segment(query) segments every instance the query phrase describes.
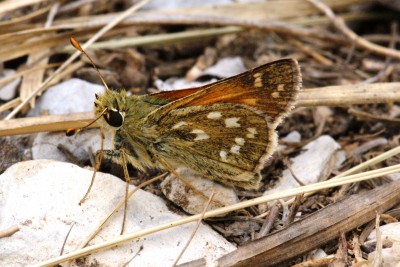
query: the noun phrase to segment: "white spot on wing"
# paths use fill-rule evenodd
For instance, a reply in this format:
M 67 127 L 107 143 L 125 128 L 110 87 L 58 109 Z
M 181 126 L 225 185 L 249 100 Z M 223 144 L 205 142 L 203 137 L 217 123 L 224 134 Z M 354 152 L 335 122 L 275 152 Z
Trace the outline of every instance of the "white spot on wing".
M 240 149 L 241 147 L 237 145 L 233 145 L 230 150 L 231 153 L 235 154 L 239 154 Z
M 284 91 L 285 90 L 284 86 L 286 85 L 282 84 L 279 84 L 277 90 L 280 91 Z
M 224 161 L 228 160 L 227 159 L 227 152 L 222 150 L 221 150 L 219 154 L 221 159 Z
M 259 72 L 258 72 L 252 75 L 254 76 L 252 77 L 257 78 L 259 77 L 263 74 Z
M 181 121 L 172 126 L 172 129 L 176 129 L 181 127 L 185 125 L 187 125 L 187 123 L 183 121 Z
M 218 119 L 222 116 L 221 112 L 210 112 L 207 116 L 208 119 Z
M 262 87 L 262 81 L 261 77 L 256 77 L 254 81 L 254 86 L 257 87 Z
M 204 140 L 209 139 L 210 136 L 206 134 L 203 130 L 197 129 L 194 130 L 190 132 L 193 133 L 197 135 L 195 139 L 193 140 L 197 141 L 200 140 Z
M 280 97 L 280 93 L 278 92 L 274 92 L 270 95 L 274 98 L 279 98 Z
M 256 133 L 257 135 L 257 130 L 254 128 L 247 128 L 248 132 L 249 132 L 246 136 L 249 138 L 255 138 Z
M 244 138 L 236 137 L 235 140 L 236 144 L 240 146 L 243 146 L 245 142 Z
M 225 124 L 227 128 L 241 127 L 240 126 L 240 124 L 238 122 L 239 118 L 233 117 L 234 118 L 229 118 L 225 119 Z

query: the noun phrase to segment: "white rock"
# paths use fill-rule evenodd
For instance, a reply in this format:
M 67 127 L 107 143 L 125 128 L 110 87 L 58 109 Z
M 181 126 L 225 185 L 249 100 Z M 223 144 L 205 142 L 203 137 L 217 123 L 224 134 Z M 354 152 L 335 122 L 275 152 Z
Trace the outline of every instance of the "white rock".
M 387 176 L 394 181 L 400 180 L 400 172 L 396 172 L 398 173 L 388 174 Z
M 301 140 L 301 134 L 297 131 L 293 131 L 291 132 L 284 137 L 280 138 L 283 140 L 287 142 L 300 142 Z
M 307 260 L 316 260 L 324 258 L 328 256 L 324 250 L 320 249 L 316 249 L 308 253 L 307 258 Z
M 50 114 L 66 114 L 76 112 L 92 111 L 95 97 L 95 93 L 99 93 L 104 90 L 103 86 L 91 83 L 78 79 L 71 79 L 50 88 L 37 100 L 35 109 L 30 111 L 30 115 L 38 116 L 40 112 L 45 110 Z M 98 130 L 85 130 L 72 137 L 67 137 L 64 132 L 42 133 L 38 134 L 33 142 L 32 155 L 32 159 L 50 159 L 62 161 L 68 161 L 64 153 L 63 154 L 56 146 L 61 145 L 68 149 L 73 154 L 75 158 L 81 161 L 86 161 L 88 157 L 89 146 L 94 154 L 100 147 L 100 134 Z M 110 148 L 110 135 L 106 135 L 105 149 Z
M 216 82 L 218 80 L 216 79 L 212 79 L 208 81 L 204 82 L 200 82 L 192 81 L 194 82 L 189 82 L 182 78 L 170 78 L 165 81 L 159 80 L 159 79 L 155 81 L 155 85 L 158 90 L 163 91 L 170 91 L 182 89 L 197 87 L 202 86 L 208 84 L 212 82 Z
M 39 133 L 35 138 L 32 147 L 32 159 L 50 159 L 59 161 L 70 162 L 66 155 L 58 146 L 61 145 L 73 154 L 74 158 L 82 162 L 88 161 L 90 153 L 97 153 L 95 152 L 101 148 L 101 137 L 99 129 L 91 129 L 89 130 L 85 130 L 74 136 L 67 137 L 64 132 Z M 106 135 L 104 146 L 104 149 L 109 149 L 111 146 L 110 139 L 111 135 Z
M 203 177 L 187 168 L 178 168 L 176 171 L 180 177 L 190 184 L 194 188 L 199 192 L 191 190 L 179 179 L 178 179 L 172 174 L 165 178 L 161 185 L 162 191 L 167 198 L 187 212 L 191 214 L 200 214 L 204 209 L 209 197 L 214 190 L 215 194 L 209 206 L 208 210 L 210 210 L 234 204 L 239 202 L 238 198 L 235 192 L 232 188 L 221 185 Z
M 340 145 L 334 141 L 331 137 L 325 135 L 320 137 L 306 145 L 304 148 L 305 151 L 291 160 L 291 167 L 295 175 L 302 183 L 306 185 L 318 182 L 325 177 L 327 171 L 331 170 L 331 166 L 338 167 L 345 159 L 344 152 L 340 150 Z M 278 181 L 274 187 L 264 192 L 264 195 L 268 195 L 277 192 L 293 188 L 299 187 L 300 185 L 291 174 L 289 170 L 287 169 L 282 172 L 282 178 Z M 333 159 L 335 164 L 330 163 Z
M 387 239 L 398 240 L 400 243 L 400 222 L 396 222 L 398 223 L 392 223 L 384 225 L 379 227 L 379 231 L 380 229 L 382 239 Z M 367 239 L 367 240 L 371 241 L 372 240 L 376 240 L 376 232 L 375 230 L 371 232 Z
M 281 140 L 288 142 L 300 142 L 301 140 L 301 134 L 297 131 L 292 131 L 284 137 L 280 137 Z M 278 153 L 285 150 L 287 147 L 286 145 L 282 144 L 278 144 L 277 148 L 276 148 L 275 152 L 279 152 Z
M 206 69 L 201 76 L 205 75 L 216 76 L 214 77 L 225 78 L 230 77 L 243 72 L 247 70 L 247 68 L 245 67 L 241 57 L 226 57 L 228 58 L 223 58 L 219 60 L 216 64 Z
M 71 79 L 51 87 L 37 100 L 35 108 L 29 112 L 29 116 L 36 116 L 40 115 L 41 111 L 45 111 L 49 114 L 67 114 L 75 112 L 81 112 L 92 111 L 95 97 L 95 93 L 99 93 L 104 91 L 104 87 L 100 85 L 94 84 L 78 79 Z
M 200 76 L 207 75 L 223 78 L 229 77 L 240 73 L 246 71 L 246 69 L 242 60 L 240 57 L 235 57 L 231 58 L 225 58 L 220 60 L 214 65 L 204 71 Z M 217 79 L 212 79 L 208 81 L 204 82 L 195 82 L 197 81 L 189 82 L 182 78 L 170 78 L 165 81 L 157 80 L 154 85 L 161 91 L 170 91 L 179 89 L 190 88 L 201 86 L 217 81 Z
M 21 78 L 18 78 L 10 82 L 4 86 L 0 88 L 0 99 L 6 101 L 8 101 L 14 98 L 17 92 L 17 88 L 21 80 Z M 5 69 L 0 72 L 0 80 L 13 75 L 17 72 L 16 71 L 11 69 Z
M 65 245 L 64 253 L 72 252 L 124 196 L 125 183 L 110 175 L 99 173 L 96 179 L 89 197 L 83 205 L 79 206 L 79 201 L 87 189 L 92 175 L 91 171 L 85 170 L 71 164 L 45 160 L 39 161 L 28 161 L 15 164 L 0 176 L 0 229 L 4 229 L 17 224 L 21 229 L 11 236 L 0 240 L 0 266 L 24 266 L 33 264 L 59 255 L 64 240 L 72 224 L 74 225 Z M 129 266 L 170 266 L 173 262 L 190 236 L 196 223 L 191 223 L 134 240 L 113 248 L 95 253 L 85 257 L 85 266 L 121 266 L 125 264 Z M 129 200 L 125 233 L 133 232 L 176 220 L 182 217 L 169 211 L 162 199 L 144 191 L 140 190 Z M 212 259 L 233 251 L 235 247 L 208 227 L 202 224 L 180 262 L 181 263 L 205 257 L 211 265 Z M 98 244 L 118 236 L 120 231 L 123 213 L 121 209 L 92 241 L 89 245 Z M 143 248 L 133 259 L 142 246 Z M 130 190 L 135 187 L 130 186 Z
M 392 243 L 392 246 L 388 248 L 383 248 L 380 256 L 382 260 L 381 264 L 378 266 L 387 267 L 400 267 L 400 222 L 392 223 L 384 225 L 379 227 L 381 234 L 382 242 L 385 243 L 388 241 Z M 373 264 L 372 263 L 376 257 L 377 250 L 368 254 L 368 260 L 369 264 Z M 368 241 L 376 241 L 376 231 L 373 231 L 368 237 Z

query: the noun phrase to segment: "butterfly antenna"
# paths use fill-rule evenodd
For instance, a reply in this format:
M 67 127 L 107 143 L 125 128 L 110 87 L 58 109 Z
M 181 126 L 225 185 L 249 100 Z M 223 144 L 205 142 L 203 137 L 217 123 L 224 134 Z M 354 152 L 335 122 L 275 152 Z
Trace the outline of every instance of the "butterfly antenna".
M 98 120 L 106 113 L 108 109 L 106 107 L 95 119 L 88 124 L 81 128 L 70 128 L 66 130 L 66 135 L 68 136 L 72 136 L 87 128 L 93 124 Z
M 106 89 L 106 90 L 110 90 L 109 89 L 104 79 L 99 70 L 93 61 L 90 57 L 82 48 L 78 42 L 75 38 L 71 37 L 70 40 L 71 43 L 74 48 L 78 50 L 83 54 L 86 56 L 93 66 L 97 72 L 102 82 Z
M 104 79 L 99 70 L 93 61 L 90 57 L 82 48 L 78 42 L 75 38 L 71 37 L 70 41 L 73 47 L 78 50 L 87 57 L 97 72 L 102 82 L 106 89 L 106 90 L 110 90 L 109 89 Z M 107 112 L 107 108 L 105 108 L 100 114 L 99 116 L 95 118 L 95 119 L 85 126 L 81 128 L 70 128 L 66 130 L 66 135 L 68 136 L 72 136 L 87 128 L 93 124 L 99 119 Z

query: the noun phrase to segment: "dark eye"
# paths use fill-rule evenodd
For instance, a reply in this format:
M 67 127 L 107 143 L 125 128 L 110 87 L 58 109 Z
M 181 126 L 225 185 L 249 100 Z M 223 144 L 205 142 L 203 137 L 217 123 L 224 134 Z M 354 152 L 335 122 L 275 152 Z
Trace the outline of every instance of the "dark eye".
M 107 111 L 107 112 L 104 116 L 105 119 L 108 124 L 113 127 L 121 127 L 123 123 L 124 119 L 123 115 L 117 110 L 116 110 L 111 109 Z

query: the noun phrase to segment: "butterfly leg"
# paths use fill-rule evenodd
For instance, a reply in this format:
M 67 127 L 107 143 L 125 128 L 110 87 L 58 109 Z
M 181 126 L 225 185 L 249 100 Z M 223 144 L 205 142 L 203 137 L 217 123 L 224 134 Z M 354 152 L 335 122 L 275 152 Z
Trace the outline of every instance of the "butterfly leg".
M 104 148 L 104 140 L 105 138 L 104 131 L 103 127 L 100 127 L 101 144 L 100 148 L 101 149 L 96 152 L 95 161 L 94 171 L 92 177 L 91 182 L 85 194 L 81 200 L 80 199 L 79 205 L 82 205 L 83 203 L 86 199 L 94 183 L 94 181 L 97 171 L 99 170 L 102 159 L 102 153 L 97 153 L 100 151 L 104 151 L 103 146 Z
M 96 152 L 95 161 L 95 169 L 93 173 L 91 182 L 87 191 L 85 195 L 80 202 L 81 205 L 87 197 L 94 183 L 94 179 L 99 168 L 101 163 L 102 158 L 109 158 L 114 159 L 115 162 L 122 165 L 124 176 L 126 182 L 125 193 L 125 201 L 124 210 L 123 221 L 121 229 L 121 234 L 123 233 L 125 225 L 127 211 L 128 203 L 128 197 L 129 183 L 130 179 L 127 166 L 127 159 L 126 161 L 127 154 L 124 149 L 114 150 L 104 150 L 102 141 L 101 149 Z
M 167 162 L 157 155 L 157 153 L 153 153 L 154 158 L 169 172 L 171 173 L 185 185 L 194 192 L 199 195 L 206 200 L 210 199 L 204 193 L 200 191 L 195 188 L 178 174 L 174 169 L 174 168 L 170 166 Z

